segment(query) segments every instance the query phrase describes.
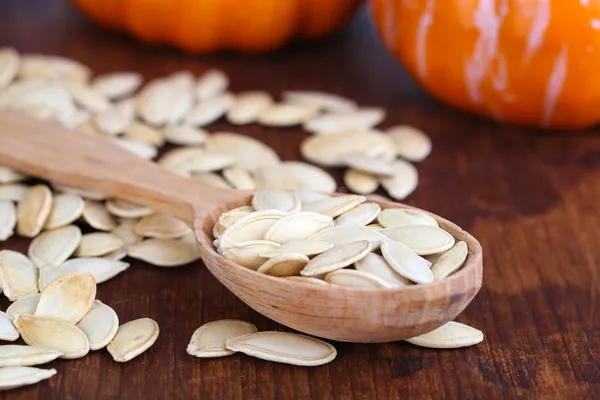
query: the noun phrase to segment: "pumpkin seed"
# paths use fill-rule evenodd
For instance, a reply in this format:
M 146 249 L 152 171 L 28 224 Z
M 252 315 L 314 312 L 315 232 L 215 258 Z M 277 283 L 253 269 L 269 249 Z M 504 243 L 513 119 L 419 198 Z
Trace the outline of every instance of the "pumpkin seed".
M 466 347 L 474 345 L 483 341 L 484 337 L 483 332 L 464 324 L 451 321 L 438 328 L 425 334 L 405 340 L 412 344 L 423 347 L 431 348 L 444 349 Z
M 366 272 L 376 276 L 386 282 L 391 287 L 403 287 L 413 284 L 408 280 L 394 270 L 382 256 L 374 253 L 368 253 L 365 257 L 355 263 L 356 270 Z
M 195 87 L 195 95 L 197 100 L 202 101 L 211 99 L 217 97 L 225 92 L 229 84 L 229 78 L 220 70 L 213 69 L 205 72 L 198 80 Z
M 192 97 L 191 88 L 187 87 L 185 75 L 180 75 L 155 80 L 150 82 L 144 86 L 137 96 L 136 101 L 137 113 L 144 121 L 153 126 L 160 126 L 170 122 L 173 123 L 179 121 L 188 111 L 192 102 Z
M 394 172 L 394 170 L 391 163 L 385 160 L 376 158 L 361 154 L 355 155 L 349 155 L 343 158 L 343 161 L 350 167 L 354 169 L 375 175 L 391 176 Z
M 0 268 L 2 279 L 0 280 L 3 292 L 10 301 L 14 301 L 27 296 L 38 293 L 37 277 L 38 273 L 37 269 L 34 265 L 27 257 L 20 253 L 10 250 L 0 250 Z
M 216 239 L 224 232 L 226 228 L 233 224 L 236 220 L 255 211 L 251 206 L 244 206 L 228 211 L 230 212 L 222 213 L 213 230 L 213 233 Z
M 236 243 L 257 240 L 262 240 L 265 236 L 265 234 L 272 225 L 283 217 L 285 213 L 275 210 L 261 210 L 242 217 L 238 219 L 232 224 L 228 226 L 219 239 L 222 247 L 226 246 L 230 246 Z
M 111 107 L 109 100 L 101 93 L 88 86 L 81 83 L 72 82 L 65 85 L 65 86 L 73 98 L 76 104 L 83 108 L 95 113 L 105 111 Z
M 415 127 L 404 125 L 400 125 L 389 128 L 387 132 L 394 144 L 397 156 L 416 162 L 423 161 L 430 153 L 432 148 L 431 139 L 423 132 Z
M 10 305 L 6 311 L 7 314 L 14 319 L 17 315 L 21 313 L 30 314 L 34 313 L 41 294 L 35 294 L 19 298 Z
M 101 132 L 110 136 L 114 136 L 124 132 L 128 125 L 134 121 L 135 115 L 135 104 L 132 99 L 127 99 L 115 104 L 114 107 L 99 113 L 94 116 L 93 121 L 95 127 Z
M 20 61 L 18 52 L 12 48 L 4 47 L 0 49 L 0 89 L 8 86 L 15 77 L 19 69 L 19 63 Z
M 8 367 L 0 368 L 0 390 L 8 390 L 18 388 L 24 386 L 35 384 L 43 380 L 48 379 L 58 372 L 54 369 L 41 369 L 32 367 L 20 366 L 12 366 Z
M 434 280 L 440 280 L 445 278 L 460 269 L 464 263 L 468 255 L 468 249 L 467 244 L 463 241 L 459 241 L 450 249 L 442 254 L 433 264 L 431 268 L 434 276 Z
M 192 177 L 195 180 L 200 184 L 206 186 L 219 188 L 226 189 L 231 189 L 231 187 L 220 175 L 213 173 L 201 173 L 197 174 L 193 174 Z
M 45 225 L 45 229 L 53 229 L 62 227 L 71 224 L 82 216 L 85 205 L 85 202 L 81 196 L 74 194 L 59 194 L 54 196 L 51 210 Z
M 17 233 L 22 236 L 31 237 L 35 237 L 42 229 L 50 213 L 52 205 L 52 194 L 49 188 L 44 185 L 36 185 L 29 188 L 22 197 L 17 206 Z
M 0 200 L 20 201 L 20 200 L 28 189 L 28 186 L 22 184 L 16 183 L 11 183 L 9 184 L 0 184 Z
M 411 164 L 402 160 L 396 160 L 393 164 L 394 172 L 393 176 L 381 178 L 381 184 L 389 194 L 393 198 L 397 200 L 403 200 L 414 191 L 418 184 L 418 173 L 415 167 Z
M 16 345 L 0 345 L 0 367 L 26 366 L 30 366 L 44 364 L 54 360 L 63 354 L 59 351 L 36 346 Z
M 402 243 L 419 255 L 426 255 L 433 254 L 445 251 L 449 249 L 453 246 L 455 241 L 452 235 L 438 227 L 423 225 L 411 225 L 392 228 L 385 228 L 379 232 L 394 240 Z
M 299 274 L 304 268 L 309 261 L 309 259 L 306 255 L 299 253 L 284 253 L 271 258 L 258 268 L 257 271 L 258 272 L 273 276 L 280 277 L 295 276 Z
M 337 246 L 323 253 L 318 255 L 310 261 L 301 272 L 301 276 L 314 276 L 334 271 L 349 266 L 362 258 L 369 253 L 371 247 L 367 239 L 359 241 Z
M 438 223 L 434 218 L 427 214 L 416 210 L 396 208 L 382 210 L 378 217 L 378 221 L 383 227 L 388 228 L 400 227 L 405 226 L 424 225 L 437 227 Z
M 331 361 L 336 357 L 337 353 L 334 347 L 327 343 L 317 339 L 304 335 L 285 332 L 268 331 L 264 332 L 256 332 L 233 338 L 226 341 L 226 346 L 229 350 L 241 352 L 251 356 L 270 361 L 302 366 L 316 366 L 325 364 Z
M 125 218 L 140 218 L 153 213 L 153 210 L 145 206 L 144 206 L 119 199 L 109 199 L 106 203 L 105 207 L 109 213 L 118 217 Z
M 362 108 L 351 112 L 343 113 L 331 113 L 322 115 L 310 120 L 304 124 L 304 129 L 309 132 L 316 133 L 335 133 L 347 131 L 366 130 L 372 128 L 381 122 L 385 116 L 385 110 L 378 108 Z
M 87 272 L 93 275 L 96 284 L 102 283 L 112 278 L 129 268 L 130 264 L 125 262 L 103 258 L 95 258 L 83 257 L 70 259 L 60 266 L 60 268 L 63 274 L 68 274 L 78 272 Z
M 82 239 L 81 229 L 73 225 L 66 226 L 45 232 L 33 239 L 28 250 L 28 256 L 33 263 L 39 268 L 52 268 L 57 267 L 69 258 L 78 247 Z
M 278 155 L 274 150 L 263 143 L 253 138 L 235 133 L 222 132 L 211 135 L 206 142 L 206 149 L 215 152 L 229 154 L 235 157 L 237 166 L 253 171 L 264 166 L 273 166 L 279 164 L 280 160 Z
M 287 127 L 301 124 L 305 121 L 313 117 L 318 111 L 315 107 L 303 105 L 281 103 L 279 104 L 273 104 L 258 115 L 257 121 L 258 123 L 266 126 L 281 127 Z
M 401 275 L 410 280 L 417 283 L 429 283 L 433 282 L 433 274 L 425 260 L 419 256 L 408 247 L 402 243 L 391 240 L 384 240 L 381 246 L 382 255 L 392 268 Z
M 354 208 L 366 200 L 365 196 L 355 195 L 342 195 L 317 201 L 304 205 L 303 206 L 303 211 L 309 211 L 330 216 L 331 217 L 336 217 Z
M 108 344 L 107 349 L 115 361 L 120 362 L 127 362 L 141 354 L 153 345 L 159 336 L 159 326 L 155 321 L 149 318 L 141 318 L 136 320 L 130 321 L 120 326 L 112 341 Z
M 83 213 L 83 218 L 88 225 L 95 229 L 103 231 L 113 231 L 116 227 L 116 220 L 112 217 L 103 204 L 95 201 L 91 201 L 87 200 L 85 205 Z
M 119 327 L 119 322 L 118 317 L 114 310 L 110 307 L 98 300 L 95 300 L 89 312 L 78 322 L 77 327 L 84 333 L 88 339 L 91 351 L 98 350 L 107 346 L 115 336 Z
M 162 156 L 158 163 L 168 169 L 175 172 L 180 172 L 187 174 L 194 172 L 198 173 L 205 172 L 217 171 L 234 164 L 235 158 L 231 154 L 211 152 L 197 147 L 187 147 L 174 149 Z
M 4 166 L 0 166 L 0 183 L 4 184 L 8 184 L 18 182 L 27 179 L 27 176 L 21 173 Z
M 373 249 L 378 248 L 382 240 L 385 240 L 385 236 L 370 228 L 363 226 L 347 226 L 341 225 L 329 228 L 316 233 L 308 237 L 309 240 L 316 240 L 330 242 L 337 246 L 338 246 L 361 240 L 368 240 Z
M 377 178 L 373 175 L 365 172 L 350 168 L 345 171 L 344 178 L 344 184 L 353 192 L 359 194 L 369 194 L 375 192 L 379 186 L 379 182 Z
M 266 111 L 273 103 L 273 99 L 268 93 L 260 91 L 252 91 L 246 92 L 238 93 L 235 101 L 227 113 L 227 118 L 230 123 L 236 125 L 243 125 L 255 122 L 259 115 Z
M 362 289 L 372 289 L 391 288 L 392 286 L 382 279 L 372 274 L 363 271 L 342 269 L 328 273 L 324 278 L 324 280 L 329 283 L 339 286 Z
M 157 156 L 158 152 L 156 148 L 150 144 L 126 138 L 112 138 L 112 142 L 127 151 L 142 159 L 149 160 L 153 159 Z
M 233 104 L 236 98 L 230 93 L 224 93 L 215 97 L 199 102 L 190 109 L 185 119 L 186 124 L 193 126 L 200 127 L 205 126 L 219 119 L 225 115 Z
M 75 82 L 84 83 L 88 81 L 92 71 L 84 65 L 74 60 L 62 57 L 50 55 L 32 54 L 21 54 L 21 60 L 18 77 L 24 79 L 69 82 Z
M 294 213 L 301 210 L 301 202 L 294 194 L 281 190 L 260 190 L 255 193 L 252 200 L 252 205 L 255 210 L 278 210 L 287 213 Z
M 297 276 L 289 276 L 282 278 L 289 280 L 300 283 L 304 283 L 313 285 L 322 286 L 332 286 L 327 282 L 323 280 L 311 277 Z
M 191 231 L 186 223 L 166 213 L 155 213 L 144 217 L 137 222 L 134 228 L 135 233 L 140 236 L 147 237 L 151 237 L 163 239 L 168 239 L 180 237 Z
M 133 219 L 129 219 L 127 220 L 123 220 L 111 233 L 115 235 L 123 241 L 125 248 L 141 241 L 142 237 L 137 235 L 134 230 L 137 221 Z
M 234 188 L 242 190 L 251 190 L 255 189 L 255 183 L 253 178 L 249 171 L 241 167 L 237 166 L 233 166 L 223 170 L 223 176 Z
M 27 113 L 35 118 L 44 119 L 55 119 L 62 115 L 72 113 L 75 109 L 75 105 L 69 92 L 61 84 L 43 82 L 38 80 L 25 81 L 17 82 L 4 89 L 0 98 L 0 104 L 4 103 L 5 107 Z
M 190 146 L 198 146 L 204 144 L 207 139 L 208 133 L 202 129 L 184 125 L 173 125 L 165 127 L 164 134 L 167 142 L 177 145 Z
M 187 348 L 187 353 L 194 356 L 202 358 L 224 357 L 233 354 L 235 351 L 226 348 L 225 343 L 230 339 L 251 333 L 257 332 L 257 328 L 252 324 L 244 321 L 234 320 L 219 320 L 204 324 L 195 331 L 192 336 Z
M 17 218 L 17 214 L 16 209 L 12 201 L 8 200 L 0 200 L 0 241 L 4 241 L 11 237 L 14 233 L 14 229 L 16 225 Z
M 257 189 L 302 190 L 308 190 L 326 193 L 331 193 L 335 191 L 336 187 L 336 183 L 332 176 L 324 170 L 320 168 L 306 163 L 289 161 L 291 162 L 284 162 L 276 166 L 263 167 L 253 171 Z
M 266 240 L 270 240 L 279 243 L 284 243 L 296 240 L 304 239 L 316 233 L 334 225 L 332 218 L 318 213 L 304 211 L 288 215 L 275 222 L 266 232 L 264 236 Z
M 72 323 L 59 318 L 51 317 L 37 316 L 26 314 L 20 314 L 15 318 L 14 323 L 23 339 L 28 345 L 41 347 L 58 350 L 62 353 L 61 359 L 73 359 L 85 356 L 89 351 L 89 341 L 83 332 Z
M 121 248 L 124 244 L 122 240 L 117 236 L 110 233 L 102 232 L 93 232 L 95 233 L 86 234 L 81 237 L 81 241 L 76 251 L 76 255 L 80 257 L 90 257 L 101 256 Z
M 52 187 L 57 191 L 63 193 L 68 193 L 78 195 L 86 199 L 93 200 L 102 200 L 106 197 L 102 194 L 97 192 L 81 189 L 71 187 L 54 183 L 52 183 Z
M 198 259 L 199 255 L 197 243 L 193 244 L 177 240 L 169 239 L 146 239 L 129 247 L 128 252 L 129 257 L 141 260 L 157 266 L 168 267 L 178 266 L 187 264 Z
M 93 81 L 92 84 L 93 89 L 110 99 L 117 99 L 129 96 L 135 92 L 140 86 L 142 82 L 142 77 L 139 73 L 133 72 L 115 72 L 96 76 Z
M 277 249 L 281 246 L 277 243 L 265 240 L 252 240 L 254 241 L 239 242 L 227 247 L 222 248 L 222 255 L 228 259 L 242 266 L 255 270 L 259 268 L 263 263 L 267 261 L 266 257 L 262 256 L 262 253 Z
M 165 137 L 162 131 L 153 128 L 149 126 L 142 123 L 137 122 L 133 122 L 127 126 L 124 132 L 125 137 L 126 137 L 137 142 L 145 143 L 149 145 L 159 147 L 165 144 Z
M 19 334 L 17 330 L 12 323 L 12 319 L 9 315 L 5 313 L 0 311 L 0 340 L 9 341 L 14 341 L 19 338 Z M 1 345 L 0 348 L 1 351 Z
M 342 214 L 336 219 L 336 225 L 366 225 L 376 219 L 381 209 L 379 205 L 375 203 L 363 203 Z
M 305 239 L 301 240 L 297 240 L 289 241 L 274 249 L 261 254 L 262 257 L 271 258 L 284 253 L 298 253 L 310 256 L 320 254 L 334 247 L 333 243 L 329 242 L 314 240 L 308 240 Z
M 61 319 L 75 324 L 81 320 L 90 310 L 96 294 L 96 283 L 92 275 L 87 272 L 75 272 L 60 277 L 51 282 L 42 292 L 34 313 L 35 316 L 60 318 Z
M 282 95 L 283 100 L 288 103 L 308 106 L 316 108 L 322 111 L 341 112 L 351 112 L 355 110 L 357 106 L 355 102 L 346 98 L 333 94 L 314 91 L 285 91 Z

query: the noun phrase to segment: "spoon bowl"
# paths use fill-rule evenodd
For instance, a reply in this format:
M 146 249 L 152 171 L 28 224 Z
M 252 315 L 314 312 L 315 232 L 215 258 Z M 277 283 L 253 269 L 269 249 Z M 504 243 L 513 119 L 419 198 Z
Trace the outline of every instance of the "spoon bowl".
M 55 124 L 34 119 L 14 112 L 0 111 L 0 164 L 55 182 L 94 191 L 148 206 L 156 210 L 169 213 L 193 226 L 198 241 L 201 258 L 210 271 L 222 284 L 253 309 L 273 320 L 301 332 L 328 339 L 351 342 L 385 342 L 405 339 L 430 331 L 455 318 L 470 302 L 480 289 L 482 282 L 482 249 L 476 239 L 451 222 L 432 214 L 441 226 L 458 240 L 466 241 L 469 251 L 467 259 L 461 270 L 445 279 L 424 285 L 415 285 L 403 288 L 370 290 L 306 284 L 269 276 L 241 266 L 219 255 L 213 245 L 212 229 L 219 216 L 225 211 L 250 203 L 251 195 L 247 192 L 204 187 L 190 179 L 173 174 L 156 164 L 140 159 L 103 137 L 71 132 Z M 416 208 L 392 202 L 376 201 L 383 208 Z

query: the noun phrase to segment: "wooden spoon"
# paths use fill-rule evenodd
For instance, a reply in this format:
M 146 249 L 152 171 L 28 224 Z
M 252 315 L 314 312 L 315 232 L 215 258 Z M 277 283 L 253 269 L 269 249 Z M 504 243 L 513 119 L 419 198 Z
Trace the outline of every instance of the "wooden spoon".
M 12 112 L 0 111 L 0 164 L 58 183 L 95 191 L 145 205 L 157 210 L 169 213 L 193 226 L 199 245 L 202 260 L 217 279 L 254 310 L 286 326 L 312 335 L 335 340 L 353 342 L 386 342 L 409 338 L 429 331 L 455 318 L 469 303 L 480 289 L 482 282 L 482 250 L 477 240 L 454 224 L 436 215 L 440 226 L 468 245 L 469 255 L 462 269 L 444 280 L 425 285 L 416 285 L 401 289 L 361 290 L 339 287 L 326 287 L 296 282 L 259 273 L 236 264 L 218 255 L 212 244 L 212 228 L 219 215 L 229 209 L 250 203 L 251 197 L 248 193 L 202 186 L 190 179 L 173 174 L 156 164 L 143 160 L 113 144 L 110 139 L 69 131 L 57 125 Z M 410 208 L 406 205 L 381 201 L 382 208 Z

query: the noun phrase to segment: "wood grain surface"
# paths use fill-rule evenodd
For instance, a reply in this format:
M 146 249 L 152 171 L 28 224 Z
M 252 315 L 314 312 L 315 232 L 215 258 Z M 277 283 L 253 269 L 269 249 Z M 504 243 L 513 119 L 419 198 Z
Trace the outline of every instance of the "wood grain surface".
M 367 11 L 363 10 L 350 27 L 334 37 L 316 44 L 299 44 L 269 56 L 244 56 L 228 54 L 206 57 L 187 55 L 165 48 L 150 48 L 92 25 L 73 8 L 59 0 L 5 0 L 0 3 L 0 46 L 11 45 L 23 52 L 59 54 L 79 60 L 97 71 L 138 70 L 148 79 L 183 69 L 199 74 L 210 67 L 222 68 L 231 78 L 234 91 L 264 88 L 277 95 L 283 89 L 327 90 L 351 97 L 365 105 L 384 106 L 389 113 L 383 127 L 406 122 L 429 132 L 435 147 L 430 157 L 419 165 L 420 186 L 406 202 L 432 211 L 459 224 L 480 240 L 484 250 L 484 283 L 481 292 L 458 319 L 484 331 L 486 341 L 475 347 L 456 350 L 428 350 L 400 342 L 377 345 L 333 343 L 340 353 L 335 361 L 322 367 L 306 368 L 271 363 L 241 355 L 218 359 L 196 359 L 184 351 L 192 333 L 201 324 L 223 318 L 237 318 L 250 321 L 261 330 L 287 330 L 250 309 L 227 290 L 200 264 L 168 269 L 135 262 L 127 272 L 98 287 L 98 298 L 114 308 L 122 322 L 146 316 L 159 322 L 161 333 L 154 347 L 128 364 L 116 364 L 106 351 L 98 351 L 82 359 L 49 363 L 59 374 L 41 384 L 0 394 L 0 399 L 414 399 L 600 399 L 600 310 L 598 266 L 600 261 L 600 141 L 599 132 L 548 133 L 500 125 L 451 110 L 425 95 L 381 46 L 370 23 Z M 299 145 L 305 134 L 296 129 L 269 129 L 251 126 L 234 130 L 261 139 L 276 149 L 284 160 L 300 159 Z M 0 246 L 25 252 L 29 241 L 15 237 Z M 231 129 L 225 123 L 210 125 L 209 131 Z M 341 169 L 330 169 L 341 185 Z M 0 305 L 3 310 L 10 303 L 3 298 Z

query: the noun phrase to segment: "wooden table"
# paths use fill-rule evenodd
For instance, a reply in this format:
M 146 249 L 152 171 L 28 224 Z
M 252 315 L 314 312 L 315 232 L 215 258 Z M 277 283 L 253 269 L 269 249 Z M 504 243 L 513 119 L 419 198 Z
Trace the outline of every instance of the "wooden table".
M 383 127 L 401 123 L 412 124 L 430 133 L 435 147 L 430 157 L 418 166 L 421 184 L 406 202 L 431 210 L 454 221 L 478 237 L 484 249 L 484 285 L 478 296 L 458 319 L 484 331 L 486 340 L 476 347 L 456 350 L 428 350 L 401 342 L 376 345 L 334 343 L 339 353 L 337 360 L 323 367 L 305 368 L 267 362 L 241 355 L 217 359 L 196 359 L 184 351 L 194 330 L 204 322 L 233 317 L 253 322 L 261 330 L 286 330 L 250 309 L 216 281 L 201 264 L 163 270 L 135 261 L 127 272 L 99 286 L 98 297 L 116 310 L 122 322 L 145 316 L 156 319 L 162 329 L 158 341 L 148 352 L 126 364 L 115 363 L 106 351 L 97 351 L 82 359 L 49 363 L 59 374 L 39 385 L 3 393 L 1 399 L 258 399 L 357 398 L 510 399 L 519 398 L 600 399 L 600 308 L 598 268 L 600 251 L 600 135 L 592 133 L 546 133 L 499 125 L 457 112 L 435 102 L 423 93 L 381 46 L 371 26 L 365 9 L 347 30 L 325 42 L 298 46 L 264 57 L 228 54 L 209 57 L 189 56 L 169 49 L 144 47 L 130 39 L 99 29 L 62 1 L 5 0 L 0 3 L 0 45 L 11 45 L 23 52 L 42 52 L 75 58 L 98 71 L 141 70 L 147 79 L 186 69 L 198 74 L 210 67 L 222 68 L 232 79 L 234 90 L 267 89 L 275 95 L 284 89 L 310 89 L 331 91 L 354 98 L 364 105 L 384 106 L 389 113 Z M 285 160 L 300 159 L 299 145 L 305 134 L 296 129 L 266 129 L 253 126 L 235 130 L 259 138 L 275 148 Z M 15 237 L 0 247 L 25 251 L 29 242 Z M 230 129 L 225 123 L 211 125 L 210 131 Z M 332 170 L 341 185 L 341 170 Z

